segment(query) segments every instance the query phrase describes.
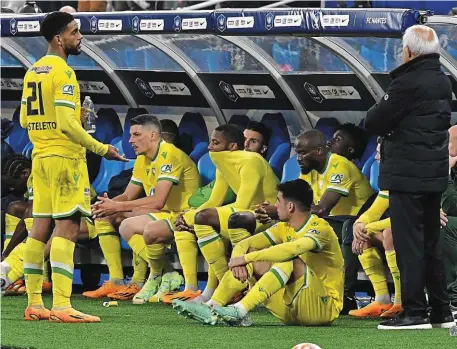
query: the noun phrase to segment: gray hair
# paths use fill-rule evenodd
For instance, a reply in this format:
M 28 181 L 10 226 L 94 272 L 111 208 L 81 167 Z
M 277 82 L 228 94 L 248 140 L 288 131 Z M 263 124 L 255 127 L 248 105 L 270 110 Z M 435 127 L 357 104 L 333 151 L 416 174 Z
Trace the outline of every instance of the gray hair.
M 415 55 L 419 56 L 434 53 L 440 53 L 440 45 L 438 37 L 434 29 L 423 25 L 414 25 L 406 30 L 403 36 L 402 43 L 404 48 L 408 47 L 411 52 Z

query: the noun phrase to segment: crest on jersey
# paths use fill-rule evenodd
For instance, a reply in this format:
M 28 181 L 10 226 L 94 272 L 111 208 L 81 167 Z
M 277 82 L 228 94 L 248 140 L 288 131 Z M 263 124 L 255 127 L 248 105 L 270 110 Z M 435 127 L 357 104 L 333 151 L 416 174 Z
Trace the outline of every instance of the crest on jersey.
M 75 86 L 73 85 L 67 84 L 62 87 L 62 94 L 66 95 L 70 95 L 73 96 L 74 94 Z
M 64 72 L 66 73 L 66 74 L 69 79 L 71 78 L 72 72 L 69 70 L 68 70 Z
M 333 184 L 341 184 L 343 180 L 344 176 L 343 174 L 332 174 L 330 177 L 330 183 Z
M 306 234 L 311 233 L 316 235 L 320 235 L 320 232 L 315 229 L 312 229 L 308 230 Z
M 167 152 L 162 152 L 161 155 L 165 160 L 167 156 Z
M 167 165 L 162 165 L 160 169 L 161 173 L 171 173 L 173 166 L 172 164 L 165 164 Z

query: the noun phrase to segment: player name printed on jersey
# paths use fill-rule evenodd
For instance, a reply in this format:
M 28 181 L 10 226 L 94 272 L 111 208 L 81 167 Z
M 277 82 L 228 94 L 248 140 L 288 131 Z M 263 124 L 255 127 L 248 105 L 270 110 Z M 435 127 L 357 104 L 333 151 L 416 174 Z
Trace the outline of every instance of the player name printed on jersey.
M 238 96 L 241 98 L 254 98 L 271 99 L 275 99 L 275 95 L 274 93 L 268 86 L 264 85 L 233 85 L 233 88 Z
M 110 90 L 109 89 L 104 82 L 96 81 L 85 81 L 79 80 L 78 82 L 79 84 L 81 94 L 82 93 L 106 94 L 110 94 Z
M 182 18 L 181 28 L 183 31 L 188 30 L 203 30 L 207 28 L 207 22 L 206 18 L 184 18 L 183 20 Z
M 122 30 L 122 20 L 120 19 L 99 19 L 98 22 L 98 30 L 101 31 L 118 31 Z

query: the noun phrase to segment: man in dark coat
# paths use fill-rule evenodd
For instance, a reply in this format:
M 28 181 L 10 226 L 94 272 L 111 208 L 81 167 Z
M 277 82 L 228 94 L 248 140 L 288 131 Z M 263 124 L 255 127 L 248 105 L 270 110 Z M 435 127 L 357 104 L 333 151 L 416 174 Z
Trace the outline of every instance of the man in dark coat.
M 401 279 L 403 313 L 398 317 L 381 323 L 378 329 L 426 329 L 434 327 L 449 327 L 455 325 L 449 307 L 449 300 L 446 290 L 443 263 L 439 246 L 440 226 L 440 198 L 447 186 L 449 170 L 448 154 L 448 130 L 450 126 L 452 91 L 450 80 L 441 70 L 439 41 L 434 30 L 425 26 L 417 25 L 407 29 L 403 37 L 403 65 L 391 72 L 392 81 L 384 97 L 368 111 L 365 123 L 366 130 L 386 138 L 381 145 L 381 156 L 379 186 L 381 190 L 389 190 L 389 208 L 394 242 Z M 426 286 L 431 314 L 427 313 L 427 306 L 424 290 Z

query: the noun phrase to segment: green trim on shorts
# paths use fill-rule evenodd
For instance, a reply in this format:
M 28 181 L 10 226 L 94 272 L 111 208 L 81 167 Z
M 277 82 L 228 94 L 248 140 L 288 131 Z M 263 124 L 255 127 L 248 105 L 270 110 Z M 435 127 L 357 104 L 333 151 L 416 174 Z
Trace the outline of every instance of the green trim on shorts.
M 176 180 L 172 178 L 168 177 L 160 177 L 157 179 L 157 183 L 158 182 L 163 180 L 172 182 L 174 185 L 178 185 L 179 184 L 179 180 Z
M 153 213 L 149 213 L 148 215 L 153 221 L 157 221 L 157 218 L 155 217 Z
M 389 199 L 389 196 L 387 195 L 381 194 L 383 193 L 378 193 L 378 196 L 385 199 Z
M 303 280 L 303 285 L 296 293 L 289 304 L 287 304 L 285 305 L 289 305 L 293 304 L 303 290 L 309 287 L 308 281 L 309 283 L 308 276 L 309 270 L 308 266 L 304 263 L 305 271 L 304 269 Z M 297 279 L 296 283 L 298 281 Z
M 329 191 L 338 193 L 346 197 L 349 196 L 349 193 L 342 190 L 340 190 L 333 188 L 327 188 L 326 191 Z
M 143 185 L 142 182 L 139 182 L 134 180 L 130 180 L 130 182 L 128 182 L 138 186 L 142 186 Z
M 32 218 L 53 218 L 52 215 L 53 214 L 38 214 L 32 213 Z
M 82 217 L 91 217 L 91 212 L 87 211 L 85 211 L 79 207 L 75 207 L 71 212 L 63 214 L 52 214 L 52 218 L 56 219 L 67 218 L 72 216 L 77 212 L 79 211 L 80 212 Z
M 52 271 L 53 273 L 57 273 L 67 277 L 71 279 L 73 279 L 73 274 L 62 268 L 56 267 L 52 267 Z
M 174 232 L 173 226 L 169 219 L 164 219 L 164 220 L 167 224 L 169 228 L 171 233 L 175 233 Z
M 24 275 L 28 274 L 41 275 L 43 274 L 43 270 L 38 269 L 24 268 Z

